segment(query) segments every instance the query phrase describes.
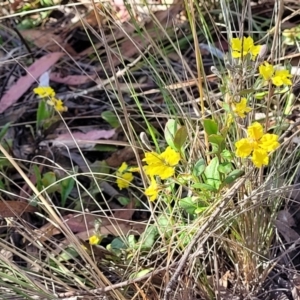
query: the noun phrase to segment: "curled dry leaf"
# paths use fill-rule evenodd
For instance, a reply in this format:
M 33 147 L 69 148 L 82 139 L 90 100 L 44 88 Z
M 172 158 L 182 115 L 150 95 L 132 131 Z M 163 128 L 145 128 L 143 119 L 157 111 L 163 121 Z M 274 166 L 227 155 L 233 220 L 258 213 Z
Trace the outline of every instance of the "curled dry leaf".
M 95 145 L 94 141 L 96 141 L 102 139 L 107 139 L 112 138 L 115 133 L 115 129 L 110 129 L 112 130 L 92 130 L 86 133 L 76 132 L 75 132 L 71 134 L 69 133 L 61 134 L 56 138 L 52 140 L 49 140 L 41 142 L 40 145 L 43 146 L 53 144 L 51 145 L 59 148 L 63 148 L 67 147 L 70 149 L 77 149 L 78 145 L 81 149 L 92 149 Z
M 29 30 L 25 30 L 21 31 L 22 36 L 26 39 L 30 41 L 36 46 L 40 49 L 44 49 L 50 52 L 58 52 L 62 50 L 63 49 L 72 55 L 76 55 L 77 54 L 75 50 L 67 43 L 65 37 L 61 35 L 56 34 L 49 30 L 33 29 L 27 29 Z
M 113 168 L 117 168 L 118 167 L 124 162 L 130 162 L 131 160 L 135 160 L 135 154 L 132 148 L 133 147 L 126 147 L 118 151 L 116 151 L 107 159 L 106 160 L 107 165 Z M 139 150 L 140 154 L 141 153 L 143 152 Z
M 290 215 L 289 211 L 285 210 L 282 210 L 278 212 L 277 216 L 277 220 L 281 221 L 282 222 L 288 226 L 291 227 L 295 226 L 295 221 L 291 214 Z
M 300 236 L 295 230 L 291 228 L 285 223 L 281 221 L 277 220 L 275 220 L 275 225 L 280 234 L 281 234 L 288 243 L 292 243 L 298 240 L 298 243 L 296 244 L 300 243 Z
M 61 74 L 57 73 L 51 73 L 50 76 L 50 80 L 54 82 L 61 83 L 71 86 L 76 86 L 84 84 L 95 80 L 96 79 L 96 75 L 70 75 L 62 77 Z

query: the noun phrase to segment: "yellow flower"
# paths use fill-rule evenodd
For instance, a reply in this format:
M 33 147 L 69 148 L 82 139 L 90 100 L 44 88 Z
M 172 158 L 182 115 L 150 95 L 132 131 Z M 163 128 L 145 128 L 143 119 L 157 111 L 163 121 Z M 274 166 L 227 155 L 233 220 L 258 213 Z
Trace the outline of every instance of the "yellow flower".
M 47 86 L 48 87 L 38 87 L 33 89 L 34 93 L 38 95 L 39 97 L 44 98 L 48 97 L 52 98 L 55 97 L 55 92 L 51 87 Z
M 240 140 L 235 143 L 236 150 L 236 154 L 238 157 L 245 158 L 252 154 L 252 158 L 251 158 L 253 162 L 256 167 L 260 167 L 263 165 L 268 165 L 269 162 L 268 153 L 277 149 L 280 145 L 278 141 L 278 135 L 272 134 L 264 134 L 262 125 L 258 122 L 254 122 L 251 126 L 248 127 L 247 131 L 248 137 Z
M 160 154 L 153 152 L 147 153 L 145 154 L 145 158 L 143 160 L 148 164 L 144 168 L 146 174 L 150 176 L 156 176 L 154 175 L 160 176 L 161 179 L 166 179 L 173 176 L 175 172 L 175 166 L 179 163 L 180 159 L 180 154 L 174 150 L 170 147 L 167 147 L 165 151 Z
M 124 188 L 128 188 L 130 184 L 134 177 L 132 173 L 127 171 L 128 170 L 128 166 L 126 162 L 123 162 L 122 164 L 117 171 L 116 174 L 118 177 L 116 181 L 117 184 L 120 190 L 121 190 Z
M 54 107 L 55 110 L 60 112 L 64 112 L 68 110 L 69 109 L 65 106 L 63 104 L 62 100 L 58 99 L 57 99 L 54 97 L 53 97 L 49 100 L 47 100 L 47 104 Z
M 156 180 L 155 181 L 154 177 L 151 177 L 151 183 L 149 187 L 145 190 L 145 195 L 148 196 L 150 201 L 153 201 L 157 199 L 159 190 Z
M 292 82 L 290 78 L 292 77 L 288 70 L 276 70 L 274 76 L 272 78 L 272 82 L 275 86 L 288 85 L 292 85 Z
M 252 110 L 252 108 L 251 107 L 247 107 L 247 99 L 245 98 L 241 98 L 241 101 L 238 103 L 233 103 L 233 109 L 234 113 L 240 117 L 241 118 L 245 118 L 246 115 L 244 115 Z
M 292 85 L 292 82 L 290 78 L 292 77 L 288 70 L 279 70 L 281 69 L 276 70 L 273 65 L 269 64 L 268 62 L 264 62 L 264 64 L 260 65 L 259 68 L 259 72 L 262 77 L 267 81 L 271 80 L 272 82 L 275 86 L 288 85 Z
M 99 234 L 96 234 L 92 235 L 89 239 L 90 246 L 91 245 L 96 245 L 100 244 L 100 243 L 102 239 L 102 238 Z
M 259 53 L 261 48 L 261 45 L 255 46 L 252 37 L 244 37 L 242 38 L 233 38 L 231 41 L 232 57 L 235 58 L 245 58 L 249 53 L 251 57 L 254 60 Z

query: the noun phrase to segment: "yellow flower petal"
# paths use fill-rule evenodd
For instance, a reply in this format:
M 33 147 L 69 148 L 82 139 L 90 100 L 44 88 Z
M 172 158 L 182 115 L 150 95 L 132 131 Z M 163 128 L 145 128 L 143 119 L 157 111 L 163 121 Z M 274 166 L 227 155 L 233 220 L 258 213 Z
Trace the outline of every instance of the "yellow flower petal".
M 254 122 L 249 126 L 247 130 L 249 137 L 250 137 L 256 141 L 258 141 L 263 135 L 263 128 L 261 124 L 257 122 Z
M 244 158 L 250 155 L 253 150 L 253 146 L 251 141 L 248 139 L 245 138 L 240 140 L 235 143 L 236 151 L 236 155 L 239 157 Z
M 254 60 L 259 53 L 260 53 L 261 49 L 262 46 L 260 45 L 255 46 L 253 45 L 251 49 L 251 53 Z
M 130 172 L 140 172 L 140 168 L 138 167 L 131 167 L 127 170 Z
M 288 70 L 276 70 L 274 76 L 272 78 L 272 82 L 275 86 L 288 85 L 292 85 L 292 82 L 290 78 L 292 77 Z
M 39 96 L 39 97 L 43 98 L 48 97 L 52 98 L 55 97 L 55 92 L 52 88 L 48 86 L 49 87 L 38 87 L 33 89 L 33 92 Z
M 164 180 L 165 179 L 172 177 L 175 173 L 175 171 L 174 167 L 167 166 L 163 164 L 158 164 L 160 165 L 154 165 L 146 166 L 144 167 L 145 173 L 149 176 L 160 176 L 160 178 Z
M 121 166 L 118 168 L 117 172 L 118 174 L 122 174 L 123 172 L 127 170 L 128 166 L 126 162 L 123 162 Z
M 262 77 L 267 81 L 270 80 L 274 72 L 274 68 L 273 65 L 269 64 L 268 62 L 264 62 L 264 64 L 260 65 L 259 68 L 259 72 Z
M 100 244 L 100 243 L 102 239 L 99 235 L 92 235 L 89 239 L 90 246 L 91 245 L 96 245 Z
M 180 154 L 174 150 L 170 147 L 167 147 L 166 149 L 160 156 L 168 166 L 175 166 L 179 163 L 180 159 Z
M 158 164 L 162 163 L 161 160 L 160 155 L 158 153 L 154 152 L 147 152 L 149 153 L 145 153 L 145 158 L 142 160 L 145 162 L 149 165 L 154 164 Z
M 149 187 L 145 190 L 145 195 L 148 196 L 150 201 L 153 201 L 157 199 L 159 190 L 156 180 L 155 180 L 153 176 L 151 179 L 151 183 Z
M 267 152 L 261 149 L 256 149 L 258 150 L 254 150 L 253 153 L 252 158 L 251 158 L 254 165 L 259 168 L 263 166 L 261 165 L 268 165 L 269 161 L 269 158 Z
M 276 150 L 280 145 L 278 141 L 278 135 L 272 134 L 264 134 L 262 138 L 260 139 L 259 143 L 259 147 L 268 152 L 270 152 Z
M 65 106 L 63 104 L 62 100 L 58 99 L 54 99 L 55 101 L 55 103 L 54 107 L 57 111 L 62 112 L 64 112 L 68 110 L 69 109 Z
M 120 175 L 119 176 L 116 181 L 119 188 L 121 191 L 124 188 L 128 188 L 130 184 L 130 183 L 133 179 L 134 178 L 132 173 L 126 172 L 128 173 L 124 173 Z

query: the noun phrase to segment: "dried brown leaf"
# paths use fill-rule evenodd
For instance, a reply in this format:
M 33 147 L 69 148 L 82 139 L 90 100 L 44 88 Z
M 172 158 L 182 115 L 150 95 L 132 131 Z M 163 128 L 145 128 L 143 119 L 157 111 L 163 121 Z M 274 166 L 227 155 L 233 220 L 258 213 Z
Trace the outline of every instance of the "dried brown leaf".
M 95 80 L 96 79 L 96 75 L 89 75 L 91 76 L 83 75 L 70 75 L 63 77 L 62 78 L 60 73 L 51 73 L 50 76 L 50 80 L 54 82 L 61 83 L 68 85 L 73 86 L 81 85 Z
M 92 130 L 88 132 L 84 133 L 80 132 L 73 132 L 72 134 L 68 133 L 58 135 L 58 137 L 52 140 L 43 141 L 40 145 L 44 145 L 51 142 L 52 146 L 65 148 L 66 146 L 70 149 L 75 149 L 77 148 L 77 144 L 82 148 L 86 149 L 90 149 L 94 147 L 96 143 L 92 143 L 95 141 L 102 139 L 108 139 L 112 137 L 115 133 L 115 129 L 110 129 L 112 130 Z
M 32 42 L 33 44 L 39 48 L 44 49 L 50 52 L 58 52 L 62 50 L 62 49 L 66 50 L 69 54 L 73 55 L 77 55 L 77 54 L 73 48 L 67 43 L 65 38 L 66 37 L 55 34 L 51 31 L 50 30 L 32 29 L 27 29 L 29 30 L 25 30 L 21 31 L 22 36 L 26 39 Z
M 23 213 L 28 212 L 36 212 L 37 210 L 37 208 L 28 204 L 29 203 L 18 201 L 1 201 L 0 204 L 0 215 L 2 218 L 13 217 L 20 217 Z

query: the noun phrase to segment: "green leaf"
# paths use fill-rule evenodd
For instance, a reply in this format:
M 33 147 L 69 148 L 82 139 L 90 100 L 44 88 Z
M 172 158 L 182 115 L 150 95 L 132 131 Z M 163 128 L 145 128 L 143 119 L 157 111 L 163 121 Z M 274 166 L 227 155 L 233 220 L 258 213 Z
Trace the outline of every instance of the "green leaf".
M 214 186 L 204 183 L 196 183 L 191 186 L 196 189 L 200 189 L 202 191 L 209 191 L 216 192 L 217 190 Z
M 187 130 L 187 129 L 184 125 L 177 130 L 177 131 L 174 138 L 174 144 L 177 149 L 180 150 L 184 144 L 186 140 L 188 135 Z
M 106 175 L 110 173 L 110 169 L 112 169 L 107 165 L 106 161 L 102 160 L 103 161 L 96 160 L 96 161 L 91 164 L 90 163 L 90 168 L 93 173 L 97 173 L 97 177 L 98 179 L 102 179 L 102 178 L 106 177 Z
M 205 132 L 207 133 L 207 135 L 217 134 L 218 130 L 218 125 L 214 120 L 210 119 L 205 119 L 203 123 Z
M 195 214 L 199 214 L 203 212 L 208 208 L 206 207 L 199 207 L 195 210 Z
M 127 197 L 123 196 L 119 196 L 118 198 L 117 196 L 117 199 L 120 204 L 124 206 L 128 205 L 130 203 L 130 199 Z
M 128 244 L 130 248 L 134 248 L 136 245 L 137 244 L 135 236 L 132 234 L 127 237 Z
M 47 188 L 47 192 L 50 193 L 51 193 L 55 192 L 59 190 L 59 185 L 55 184 L 56 182 L 56 176 L 54 172 L 48 172 L 44 174 L 42 178 L 42 183 L 45 188 Z
M 70 246 L 68 247 L 60 254 L 59 255 L 57 258 L 57 259 L 59 262 L 68 261 L 77 257 L 78 257 L 78 252 L 74 247 Z
M 242 170 L 235 170 L 233 171 L 224 179 L 223 184 L 230 184 L 232 183 L 237 179 L 245 174 L 246 173 Z
M 10 125 L 12 124 L 10 123 L 6 123 L 3 127 L 0 132 L 0 142 L 6 134 L 8 130 Z
M 222 152 L 224 150 L 225 146 L 225 140 L 223 136 L 217 134 L 213 134 L 208 137 L 208 140 L 211 144 L 216 145 L 218 152 Z
M 193 170 L 193 175 L 196 176 L 200 176 L 204 172 L 206 165 L 206 163 L 204 159 L 200 158 L 195 164 Z
M 156 227 L 156 225 L 150 225 L 141 235 L 139 239 L 139 242 L 142 243 L 142 249 L 151 249 L 151 248 L 156 240 L 156 239 L 158 235 L 158 231 Z M 137 246 L 138 247 L 139 247 L 138 243 Z
M 256 90 L 252 88 L 250 89 L 245 89 L 240 91 L 239 94 L 240 95 L 242 96 L 250 94 L 256 91 Z
M 166 124 L 164 132 L 165 139 L 167 143 L 172 149 L 177 150 L 177 149 L 174 143 L 174 138 L 177 131 L 179 130 L 180 126 L 174 119 L 169 119 Z
M 206 168 L 204 173 L 206 177 L 206 181 L 205 181 L 207 184 L 212 186 L 216 188 L 217 189 L 219 188 L 221 183 L 220 180 L 220 174 L 218 170 L 219 165 L 219 161 L 217 157 L 214 157 Z
M 153 271 L 153 268 L 148 268 L 150 269 L 145 269 L 131 275 L 130 276 L 129 278 L 132 279 L 139 278 L 144 276 Z
M 255 99 L 261 100 L 265 98 L 268 94 L 268 91 L 264 91 L 266 92 L 261 92 L 257 93 L 254 95 Z
M 221 157 L 227 160 L 232 160 L 233 157 L 232 152 L 228 151 L 230 150 L 224 149 L 221 153 Z
M 41 174 L 39 169 L 37 165 L 33 165 L 33 172 L 36 178 L 36 183 L 38 191 L 42 191 L 43 187 L 42 179 L 41 178 Z
M 44 122 L 51 117 L 51 109 L 49 109 L 47 105 L 45 100 L 40 100 L 39 103 L 37 111 L 37 124 L 36 122 L 37 128 L 41 128 Z
M 111 251 L 112 252 L 118 256 L 121 254 L 122 250 L 122 249 L 126 249 L 127 247 L 126 245 L 121 238 L 117 237 L 118 238 L 114 238 L 110 245 L 107 246 L 107 250 Z
M 286 104 L 284 110 L 284 114 L 286 115 L 290 115 L 293 109 L 293 106 L 295 102 L 295 95 L 291 93 L 290 93 L 286 102 Z
M 42 179 L 42 183 L 44 187 L 47 187 L 55 183 L 56 181 L 56 176 L 54 172 L 48 172 L 44 174 Z
M 160 233 L 168 235 L 168 237 L 172 237 L 171 236 L 173 232 L 173 225 L 170 220 L 170 219 L 163 215 L 160 215 L 157 220 L 158 225 L 160 229 Z
M 188 214 L 194 214 L 197 207 L 197 206 L 192 197 L 186 197 L 179 200 L 179 206 L 185 210 Z
M 111 111 L 104 111 L 103 113 L 102 111 L 101 117 L 114 128 L 118 128 L 120 125 L 119 120 L 115 113 Z
M 73 177 L 69 177 L 65 179 L 61 181 L 60 180 L 61 194 L 61 206 L 64 207 L 65 207 L 66 201 L 72 190 L 75 184 L 75 179 L 74 181 Z
M 221 164 L 220 164 L 218 168 L 218 170 L 220 173 L 227 174 L 230 172 L 231 172 L 232 168 L 232 164 L 228 162 L 226 162 Z

